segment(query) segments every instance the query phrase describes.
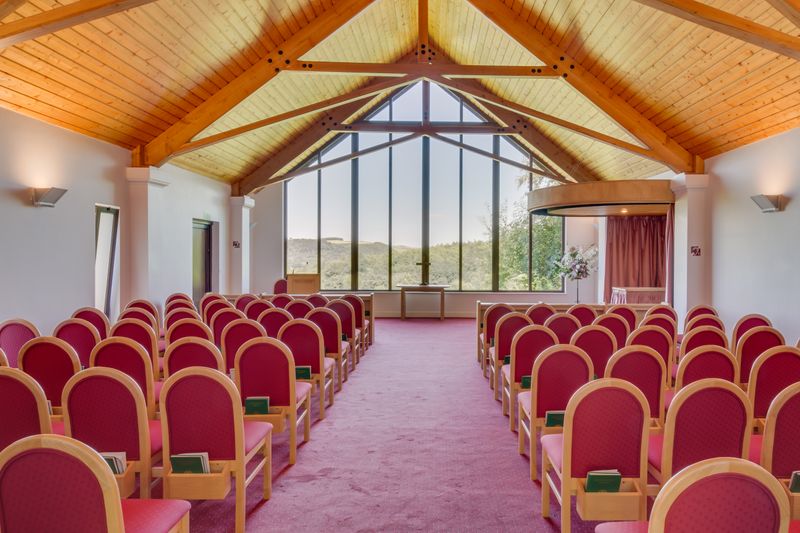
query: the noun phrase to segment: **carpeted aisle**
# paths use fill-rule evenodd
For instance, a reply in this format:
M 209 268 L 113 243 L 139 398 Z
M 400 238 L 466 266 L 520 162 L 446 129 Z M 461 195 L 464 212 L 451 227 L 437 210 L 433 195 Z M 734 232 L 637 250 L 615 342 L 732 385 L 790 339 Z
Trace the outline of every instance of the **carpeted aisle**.
M 326 419 L 313 424 L 311 441 L 299 447 L 297 465 L 287 467 L 288 451 L 286 435 L 274 436 L 274 480 L 272 500 L 260 502 L 260 477 L 252 483 L 247 500 L 247 531 L 558 531 L 558 508 L 554 505 L 551 520 L 543 520 L 539 513 L 539 486 L 529 480 L 527 458 L 517 454 L 515 438 L 476 363 L 474 320 L 383 320 L 378 320 L 377 340 L 327 412 Z M 192 502 L 191 527 L 192 532 L 233 531 L 233 492 L 226 501 Z M 593 526 L 573 518 L 573 531 L 593 531 Z

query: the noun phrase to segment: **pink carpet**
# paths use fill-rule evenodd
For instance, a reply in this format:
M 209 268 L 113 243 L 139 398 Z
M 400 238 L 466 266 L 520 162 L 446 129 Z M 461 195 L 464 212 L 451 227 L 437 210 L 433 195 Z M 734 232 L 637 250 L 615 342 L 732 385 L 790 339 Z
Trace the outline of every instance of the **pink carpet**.
M 253 481 L 247 497 L 247 531 L 559 531 L 559 511 L 555 503 L 547 521 L 539 513 L 539 485 L 529 481 L 527 458 L 516 453 L 516 434 L 509 431 L 508 424 L 479 369 L 475 353 L 475 324 L 473 320 L 383 320 L 378 320 L 376 341 L 327 412 L 327 419 L 313 423 L 311 441 L 299 447 L 297 464 L 288 468 L 287 434 L 276 435 L 273 442 L 274 466 L 273 496 L 269 502 L 260 501 L 260 478 Z M 225 501 L 192 502 L 191 527 L 192 532 L 226 532 L 234 530 L 233 491 Z M 593 531 L 595 525 L 581 522 L 573 512 L 573 532 Z

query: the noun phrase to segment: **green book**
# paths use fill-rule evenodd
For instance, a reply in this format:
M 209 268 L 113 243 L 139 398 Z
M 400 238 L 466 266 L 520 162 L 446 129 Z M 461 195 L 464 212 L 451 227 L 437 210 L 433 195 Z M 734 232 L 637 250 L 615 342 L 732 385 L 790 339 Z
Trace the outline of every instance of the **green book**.
M 346 342 L 347 340 L 348 342 L 348 338 L 346 334 L 342 334 L 341 339 L 341 340 Z
M 306 380 L 310 380 L 312 377 L 311 366 L 296 366 L 296 379 Z
M 270 404 L 270 396 L 256 396 L 254 397 L 247 397 L 245 400 L 245 414 L 250 415 L 265 414 L 269 414 Z
M 126 452 L 103 452 L 101 455 L 115 475 L 123 474 L 126 468 L 127 461 L 126 460 Z
M 789 491 L 793 493 L 800 493 L 800 471 L 793 471 L 792 474 L 789 486 Z
M 526 376 L 522 376 L 520 386 L 522 389 L 526 389 L 526 390 L 531 388 L 531 377 L 532 376 L 528 375 Z
M 545 412 L 545 427 L 563 427 L 564 421 L 564 417 L 565 411 L 558 411 L 553 410 Z
M 208 453 L 203 452 L 201 453 L 188 453 L 171 455 L 170 460 L 173 473 L 180 474 L 187 474 L 191 473 L 202 474 L 206 474 L 210 473 L 210 469 Z
M 365 316 L 367 317 L 371 316 L 371 312 L 369 310 L 365 310 Z
M 610 470 L 600 470 L 590 471 L 587 475 L 585 488 L 586 492 L 619 492 L 621 485 L 622 476 L 618 470 L 614 469 Z
M 510 364 L 511 360 L 510 356 L 505 356 L 503 360 L 503 365 L 505 365 Z

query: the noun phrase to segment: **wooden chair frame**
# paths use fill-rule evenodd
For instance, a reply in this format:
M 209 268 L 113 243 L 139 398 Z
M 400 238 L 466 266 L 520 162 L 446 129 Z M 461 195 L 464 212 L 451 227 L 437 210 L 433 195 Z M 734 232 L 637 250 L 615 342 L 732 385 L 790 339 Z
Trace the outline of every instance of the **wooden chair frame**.
M 72 364 L 72 372 L 73 376 L 77 374 L 81 371 L 81 363 L 76 351 L 66 342 L 56 337 L 48 336 L 41 336 L 33 339 L 25 343 L 20 349 L 18 359 L 18 369 L 25 372 L 24 362 L 25 356 L 31 348 L 39 344 L 51 344 L 57 346 L 66 353 Z M 62 406 L 52 405 L 53 418 L 57 420 L 61 418 L 63 403 Z
M 242 313 L 232 305 L 230 302 L 223 298 L 222 300 L 215 300 L 209 303 L 205 310 L 201 314 L 203 317 L 203 321 L 213 329 L 213 323 L 214 317 L 218 313 L 223 310 L 229 309 Z M 208 309 L 218 302 L 221 302 L 222 306 L 211 313 Z
M 53 330 L 52 336 L 58 338 L 58 333 L 65 327 L 72 325 L 79 325 L 86 328 L 92 335 L 94 339 L 94 345 L 97 345 L 101 341 L 100 335 L 96 327 L 90 322 L 86 320 L 77 318 L 69 318 L 59 323 Z
M 776 354 L 783 353 L 791 353 L 800 360 L 800 349 L 792 346 L 778 346 L 769 349 L 762 353 L 753 363 L 749 376 L 747 391 L 747 395 L 749 400 L 755 409 L 755 403 L 758 383 L 756 379 L 761 368 L 769 359 Z M 754 418 L 755 427 L 763 430 L 767 418 Z
M 760 319 L 765 321 L 767 327 L 773 327 L 770 319 L 764 315 L 755 313 L 745 315 L 738 320 L 731 332 L 731 340 L 729 345 L 731 350 L 735 351 L 739 343 L 746 332 L 743 333 L 737 341 L 737 333 L 747 320 Z
M 249 316 L 248 310 L 252 305 L 258 303 L 260 306 L 265 304 L 268 306 L 266 310 L 275 308 L 273 304 L 268 300 L 259 298 L 259 299 L 249 302 L 245 308 L 244 312 L 246 316 Z M 259 315 L 264 312 L 263 310 Z M 258 317 L 254 318 L 257 320 Z
M 654 332 L 662 335 L 668 341 L 669 351 L 666 361 L 664 361 L 665 367 L 668 372 L 668 376 L 665 381 L 665 387 L 670 383 L 671 377 L 669 373 L 671 370 L 671 365 L 675 364 L 675 345 L 668 332 L 658 326 L 644 326 L 640 325 L 638 328 L 628 334 L 625 347 L 634 346 L 647 346 L 640 344 L 634 344 L 637 335 L 648 332 Z
M 52 424 L 46 397 L 44 391 L 38 382 L 32 377 L 17 368 L 7 367 L 0 367 L 0 376 L 7 376 L 17 381 L 27 388 L 33 396 L 36 403 L 36 407 L 39 421 L 40 434 L 48 434 L 52 433 Z
M 143 313 L 147 318 L 149 322 L 147 322 L 156 334 L 158 339 L 159 328 L 157 317 L 150 312 L 137 306 L 132 308 L 127 308 L 121 311 L 117 323 L 121 321 L 126 320 L 130 317 L 126 316 L 132 313 Z M 142 320 L 135 317 L 133 318 L 137 320 Z
M 157 306 L 152 302 L 146 299 L 133 299 L 125 306 L 125 310 L 135 308 L 133 304 L 145 304 L 148 308 L 147 310 L 153 315 L 156 320 L 156 326 L 157 331 L 160 330 L 162 323 L 162 316 Z M 143 307 L 137 307 L 141 309 Z
M 97 353 L 106 346 L 110 344 L 123 344 L 136 351 L 140 356 L 145 366 L 149 371 L 145 370 L 145 376 L 146 390 L 142 391 L 144 395 L 147 408 L 148 419 L 155 419 L 156 411 L 156 401 L 154 393 L 154 375 L 152 369 L 151 362 L 145 350 L 140 344 L 133 340 L 125 337 L 117 337 L 111 336 L 96 345 L 90 357 L 90 367 L 93 368 L 97 367 L 96 362 Z
M 662 316 L 667 316 L 673 320 L 676 324 L 678 320 L 678 314 L 672 306 L 665 304 L 658 304 L 649 308 L 645 313 L 645 318 L 653 315 Z M 669 315 L 659 312 L 666 309 L 669 313 Z
M 698 304 L 689 309 L 686 314 L 684 318 L 684 323 L 687 323 L 696 316 L 701 316 L 699 315 L 694 315 L 699 311 L 711 311 L 709 312 L 704 312 L 699 314 L 708 314 L 716 316 L 719 316 L 717 310 L 713 306 L 704 304 Z
M 760 460 L 760 465 L 772 475 L 776 477 L 789 497 L 791 519 L 796 520 L 800 519 L 800 507 L 795 501 L 794 495 L 790 494 L 788 490 L 790 482 L 790 478 L 775 476 L 773 472 L 773 457 L 775 441 L 775 435 L 778 417 L 781 410 L 789 400 L 800 394 L 800 382 L 790 385 L 778 394 L 770 405 L 763 430 L 763 437 Z
M 510 370 L 511 382 L 507 381 L 505 374 L 501 371 L 502 410 L 504 415 L 509 414 L 509 427 L 512 432 L 517 425 L 516 415 L 517 407 L 517 398 L 521 390 L 521 384 L 514 381 L 513 377 L 516 375 L 516 354 L 518 341 L 526 333 L 533 331 L 540 331 L 549 335 L 553 341 L 553 345 L 559 344 L 557 337 L 554 332 L 545 326 L 530 325 L 523 328 L 516 333 L 512 339 L 510 354 Z M 540 357 L 546 350 L 543 350 L 536 358 Z M 534 390 L 532 382 L 530 390 Z
M 632 306 L 625 304 L 615 304 L 608 307 L 605 314 L 617 314 L 623 318 L 628 323 L 629 329 L 629 334 L 637 328 L 639 324 L 640 320 L 638 315 L 636 311 Z M 632 326 L 628 320 L 623 314 L 618 313 L 616 312 L 620 310 L 624 310 L 629 312 L 633 314 L 634 319 L 634 323 Z
M 184 338 L 173 340 L 174 331 L 180 326 L 188 324 L 192 324 L 203 330 L 206 335 L 204 339 L 213 343 L 213 334 L 209 326 L 202 322 L 201 320 L 197 319 L 184 318 L 179 320 L 172 325 L 167 331 L 165 339 L 168 348 L 174 342 L 178 342 Z M 194 337 L 197 338 L 204 338 L 202 337 Z M 166 350 L 165 352 L 165 358 L 166 356 Z
M 695 359 L 707 353 L 712 352 L 722 355 L 729 359 L 734 370 L 734 379 L 733 383 L 739 387 L 740 383 L 739 366 L 733 354 L 728 349 L 717 346 L 702 346 L 692 350 L 682 358 L 678 365 L 675 383 L 675 391 L 677 392 L 684 387 L 684 375 L 689 364 Z
M 165 383 L 160 397 L 164 466 L 163 474 L 164 480 L 164 498 L 170 498 L 172 488 L 172 473 L 170 460 L 169 417 L 168 409 L 164 408 L 166 397 L 172 387 L 184 377 L 193 376 L 201 376 L 215 381 L 224 387 L 229 394 L 234 421 L 236 457 L 232 460 L 211 461 L 212 466 L 228 467 L 235 480 L 235 533 L 245 533 L 245 509 L 246 497 L 245 490 L 261 471 L 263 475 L 263 500 L 269 500 L 272 492 L 272 466 L 271 433 L 263 439 L 247 454 L 245 453 L 244 430 L 244 417 L 241 398 L 235 384 L 227 376 L 211 369 L 197 367 L 183 369 L 170 377 Z M 248 477 L 246 466 L 260 452 L 263 458 Z M 191 499 L 203 499 L 203 481 L 199 479 L 196 492 Z
M 34 338 L 40 337 L 41 335 L 38 329 L 30 322 L 26 320 L 22 319 L 10 319 L 0 323 L 0 333 L 6 327 L 10 325 L 20 325 L 26 328 L 34 334 Z M 19 360 L 19 354 L 17 358 Z
M 256 301 L 260 299 L 256 294 L 248 293 L 244 293 L 236 297 L 233 304 L 235 308 L 243 312 L 245 312 L 246 307 L 250 302 L 246 303 L 244 308 L 240 309 L 238 305 L 240 300 L 247 298 L 252 298 L 252 301 Z
M 263 317 L 268 313 L 276 313 L 281 314 L 287 317 L 287 321 L 294 319 L 289 312 L 282 308 L 273 307 L 269 309 L 264 310 L 259 316 L 256 321 L 260 324 Z
M 115 333 L 122 325 L 135 324 L 146 329 L 148 331 L 151 345 L 149 349 L 145 346 L 145 353 L 149 352 L 148 357 L 153 373 L 154 379 L 160 374 L 159 357 L 159 353 L 156 334 L 152 327 L 140 320 L 136 319 L 124 319 L 115 323 L 109 333 L 109 338 L 114 337 L 121 337 L 128 338 L 123 336 L 119 336 Z
M 110 336 L 111 324 L 109 318 L 100 310 L 94 307 L 81 307 L 74 311 L 70 318 L 81 318 L 76 315 L 86 312 L 89 312 L 99 317 L 104 322 L 105 328 L 105 332 L 100 332 L 98 329 L 98 332 L 102 341 L 104 333 L 106 337 Z
M 606 320 L 610 316 L 618 318 L 622 321 L 626 328 L 625 339 L 626 341 L 631 332 L 629 324 L 627 320 L 621 315 L 605 313 L 600 315 L 593 321 L 592 325 L 604 327 L 612 332 L 619 348 L 620 343 L 616 335 L 612 329 L 607 327 L 602 324 L 602 321 Z
M 289 430 L 289 465 L 296 465 L 297 447 L 297 428 L 299 424 L 303 423 L 303 442 L 308 442 L 310 438 L 311 422 L 311 391 L 303 398 L 300 404 L 303 408 L 303 412 L 299 414 L 299 407 L 296 400 L 296 384 L 294 359 L 288 347 L 277 339 L 267 337 L 260 339 L 252 339 L 243 344 L 237 352 L 235 359 L 235 386 L 241 392 L 241 374 L 239 370 L 241 356 L 249 347 L 260 344 L 267 344 L 277 347 L 286 358 L 289 371 L 290 389 L 289 394 L 290 406 L 270 406 L 271 410 L 276 409 L 278 414 L 258 415 L 244 415 L 244 420 L 263 421 L 272 423 L 278 432 L 283 432 L 287 426 Z
M 321 331 L 317 325 L 305 319 L 293 319 L 282 326 L 279 331 L 277 339 L 282 342 L 283 332 L 291 326 L 299 323 L 303 323 L 309 326 L 317 336 L 320 348 L 319 353 L 319 361 L 320 373 L 312 374 L 311 380 L 309 380 L 318 391 L 319 397 L 320 419 L 324 419 L 326 407 L 325 397 L 328 396 L 330 406 L 334 405 L 334 378 L 333 373 L 335 366 L 331 368 L 330 372 L 326 373 L 324 362 L 325 357 L 324 350 L 324 340 Z
M 702 326 L 697 326 L 698 323 L 703 320 L 710 320 L 714 322 L 715 326 L 710 327 L 716 327 L 721 331 L 725 332 L 725 325 L 719 317 L 714 315 L 699 315 L 690 320 L 684 327 L 684 333 L 687 334 L 693 330 L 699 327 L 704 327 Z
M 577 347 L 578 340 L 584 335 L 597 331 L 602 333 L 610 339 L 612 343 L 612 352 L 610 357 L 609 355 L 609 360 L 618 349 L 616 337 L 611 330 L 603 326 L 597 325 L 582 326 L 578 331 L 576 331 L 569 343 Z M 593 366 L 595 373 L 600 369 L 594 367 L 594 361 Z M 608 362 L 606 361 L 606 366 Z
M 220 351 L 222 354 L 222 361 L 227 368 L 228 356 L 225 340 L 228 333 L 234 326 L 245 324 L 256 328 L 261 336 L 262 337 L 266 338 L 267 336 L 266 332 L 263 326 L 259 323 L 257 321 L 245 318 L 239 318 L 228 323 L 223 329 L 220 339 Z M 233 353 L 230 360 L 235 363 L 236 354 Z M 233 369 L 233 364 L 230 368 Z
M 662 314 L 650 314 L 645 316 L 639 324 L 639 328 L 646 326 L 650 326 L 661 327 L 656 324 L 650 324 L 657 319 L 665 319 L 669 321 L 673 327 L 672 333 L 664 331 L 671 337 L 673 346 L 676 346 L 677 344 L 678 329 L 677 322 L 669 316 Z
M 349 299 L 354 299 L 359 301 L 361 306 L 361 318 L 362 328 L 356 328 L 356 333 L 360 340 L 360 352 L 363 356 L 371 343 L 370 339 L 371 335 L 371 321 L 368 320 L 366 316 L 366 305 L 363 299 L 356 294 L 349 293 L 342 296 L 342 300 L 350 303 Z M 355 308 L 353 305 L 354 321 L 356 321 Z
M 188 294 L 180 292 L 170 294 L 165 301 L 165 305 L 170 303 L 176 300 L 183 300 L 194 303 L 192 299 Z
M 785 339 L 782 333 L 776 329 L 770 326 L 759 326 L 750 329 L 741 336 L 738 343 L 735 348 L 735 355 L 740 372 L 740 377 L 743 387 L 747 385 L 744 381 L 745 377 L 749 380 L 750 371 L 744 376 L 743 361 L 743 352 L 744 345 L 748 339 L 758 333 L 765 332 L 770 332 L 776 335 L 780 342 L 779 345 L 786 345 Z M 753 366 L 755 363 L 756 357 L 753 361 Z
M 523 318 L 527 320 L 529 325 L 534 325 L 531 318 L 526 314 L 518 312 L 511 312 L 503 315 L 496 323 L 494 337 L 495 341 L 494 345 L 489 347 L 490 364 L 489 367 L 489 381 L 490 387 L 494 392 L 494 400 L 501 400 L 502 376 L 501 370 L 503 365 L 504 359 L 497 356 L 497 338 L 502 324 L 506 321 L 513 318 Z
M 169 371 L 169 364 L 172 353 L 178 348 L 185 344 L 190 344 L 201 345 L 213 355 L 217 363 L 217 370 L 222 373 L 225 373 L 225 364 L 220 349 L 209 340 L 195 337 L 186 337 L 169 344 L 164 356 L 164 379 L 166 380 L 171 374 Z
M 7 357 L 2 349 L 0 349 L 0 368 L 5 367 L 9 367 L 9 363 Z
M 335 359 L 337 368 L 336 385 L 336 391 L 341 390 L 343 385 L 349 378 L 349 370 L 348 368 L 350 355 L 352 354 L 352 345 L 348 343 L 348 347 L 346 352 L 342 350 L 341 343 L 339 343 L 337 352 L 331 352 L 325 353 L 325 357 Z M 322 307 L 320 308 L 315 308 L 307 314 L 306 319 L 310 320 L 309 317 L 315 314 L 323 313 L 324 314 L 329 314 L 334 317 L 337 325 L 337 339 L 341 339 L 342 335 L 342 330 L 341 321 L 337 313 L 328 308 Z
M 165 305 L 164 315 L 164 319 L 165 323 L 164 327 L 167 327 L 166 323 L 166 319 L 169 314 L 177 310 L 192 311 L 200 317 L 199 313 L 196 308 L 193 302 L 182 299 L 177 299 Z
M 351 303 L 341 298 L 337 298 L 329 301 L 324 308 L 329 309 L 332 304 L 337 303 L 344 303 L 350 310 L 354 333 L 353 336 L 347 335 L 347 341 L 349 342 L 350 346 L 351 371 L 354 371 L 360 362 L 362 341 L 359 330 L 355 326 L 355 310 Z
M 202 322 L 202 319 L 200 315 L 197 311 L 184 308 L 177 308 L 171 310 L 167 312 L 164 320 L 164 326 L 168 331 L 177 321 L 170 324 L 170 319 L 173 314 L 179 312 L 183 314 L 192 314 L 192 319 Z M 184 320 L 190 317 L 185 317 L 177 320 Z
M 689 342 L 694 336 L 698 336 L 703 333 L 712 332 L 718 332 L 720 339 L 724 342 L 723 347 L 727 349 L 729 348 L 728 339 L 724 331 L 712 326 L 701 326 L 685 333 L 681 342 L 678 359 L 678 363 L 690 350 L 687 351 Z
M 490 313 L 492 311 L 496 309 L 505 309 L 508 313 L 513 312 L 513 308 L 507 304 L 503 303 L 497 303 L 488 307 L 485 311 L 478 325 L 477 332 L 478 361 L 481 365 L 482 370 L 485 377 L 486 373 L 487 362 L 490 360 L 489 354 L 490 342 L 487 336 L 487 329 L 486 320 Z
M 533 304 L 527 308 L 524 312 L 524 314 L 531 318 L 530 315 L 534 310 L 541 308 L 545 308 L 551 311 L 551 316 L 558 313 L 556 308 L 549 304 L 540 301 L 540 302 Z M 516 312 L 513 310 L 512 308 L 512 312 Z
M 558 319 L 565 319 L 570 320 L 577 326 L 575 332 L 577 332 L 582 326 L 581 322 L 574 316 L 566 312 L 560 312 L 550 316 L 546 321 L 544 325 L 545 327 L 550 328 L 550 324 L 554 321 Z
M 279 297 L 284 297 L 289 298 L 289 302 L 295 299 L 294 296 L 291 295 L 287 293 L 279 293 L 271 296 L 269 298 L 270 303 L 272 303 L 274 299 L 278 298 Z M 284 307 L 280 307 L 280 308 L 284 308 L 285 306 Z
M 604 378 L 610 378 L 614 367 L 620 360 L 632 353 L 644 353 L 658 361 L 662 376 L 662 385 L 660 389 L 658 403 L 658 412 L 654 415 L 650 413 L 650 427 L 652 431 L 659 432 L 663 429 L 665 421 L 665 393 L 670 376 L 667 371 L 667 367 L 660 354 L 651 347 L 640 345 L 631 345 L 617 350 L 607 363 L 605 371 Z M 650 411 L 649 402 L 647 412 Z M 621 378 L 612 378 L 614 379 L 623 379 Z
M 590 311 L 593 317 L 592 321 L 597 317 L 597 313 L 594 308 L 588 305 L 584 304 L 575 304 L 567 309 L 566 313 L 571 314 L 569 315 L 575 316 L 574 311 L 581 310 L 585 310 Z M 583 324 L 580 326 L 583 327 Z M 591 324 L 586 324 L 589 325 Z
M 197 311 L 205 321 L 205 315 L 204 317 L 205 308 L 211 301 L 218 300 L 225 300 L 224 296 L 218 293 L 210 292 L 204 295 L 200 300 L 198 306 Z

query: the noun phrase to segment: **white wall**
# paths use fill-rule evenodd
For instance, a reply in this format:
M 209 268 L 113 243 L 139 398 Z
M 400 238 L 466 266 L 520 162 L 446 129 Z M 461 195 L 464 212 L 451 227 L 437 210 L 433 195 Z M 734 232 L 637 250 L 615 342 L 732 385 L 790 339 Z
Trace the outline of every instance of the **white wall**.
M 732 327 L 740 316 L 749 313 L 762 313 L 769 317 L 791 344 L 796 343 L 800 334 L 800 314 L 797 309 L 800 299 L 800 245 L 800 128 L 741 148 L 706 161 L 706 171 L 712 175 L 711 193 L 712 257 L 712 301 L 728 327 Z M 791 199 L 783 212 L 762 214 L 749 197 L 757 194 L 783 194 Z
M 284 259 L 283 236 L 283 186 L 279 184 L 272 184 L 253 196 L 256 206 L 250 211 L 251 233 L 251 291 L 255 293 L 267 292 L 271 294 L 275 280 L 283 276 Z

